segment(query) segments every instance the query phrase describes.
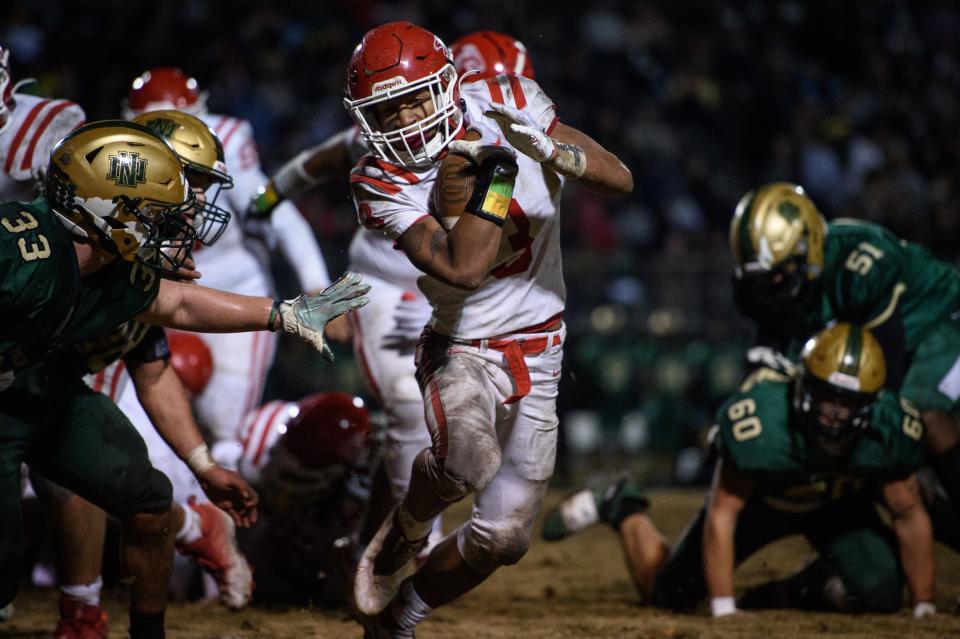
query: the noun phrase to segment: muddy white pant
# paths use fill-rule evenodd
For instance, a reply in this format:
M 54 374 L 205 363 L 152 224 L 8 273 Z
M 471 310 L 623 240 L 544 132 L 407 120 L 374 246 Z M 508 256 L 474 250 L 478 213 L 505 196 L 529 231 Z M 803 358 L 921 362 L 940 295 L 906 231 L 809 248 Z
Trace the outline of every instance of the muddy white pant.
M 471 519 L 458 531 L 458 546 L 465 561 L 480 572 L 519 561 L 529 546 L 533 524 L 554 468 L 558 422 L 556 407 L 565 329 L 543 333 L 519 333 L 503 339 L 458 341 L 426 329 L 417 350 L 417 374 L 424 396 L 425 413 L 432 440 L 430 452 L 418 457 L 417 463 L 439 498 L 452 503 L 470 493 L 476 493 Z

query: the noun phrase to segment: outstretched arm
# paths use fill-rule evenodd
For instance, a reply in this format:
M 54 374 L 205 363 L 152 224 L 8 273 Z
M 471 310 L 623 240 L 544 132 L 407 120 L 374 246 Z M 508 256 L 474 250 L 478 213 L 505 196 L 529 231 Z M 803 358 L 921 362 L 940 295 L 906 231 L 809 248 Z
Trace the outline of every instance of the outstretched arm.
M 906 580 L 913 597 L 915 608 L 915 615 L 923 616 L 925 610 L 935 611 L 933 604 L 935 593 L 935 572 L 933 550 L 933 537 L 931 521 L 922 501 L 916 474 L 915 473 L 904 479 L 887 483 L 883 488 L 883 496 L 892 516 L 892 527 L 897 538 L 901 562 Z
M 163 280 L 156 298 L 149 308 L 137 317 L 140 321 L 165 327 L 198 332 L 245 332 L 263 330 L 277 331 L 281 327 L 288 332 L 297 334 L 332 361 L 332 354 L 324 342 L 322 333 L 325 326 L 331 319 L 363 306 L 369 301 L 365 296 L 370 287 L 362 285 L 360 275 L 348 273 L 322 292 L 312 295 L 304 295 L 283 302 L 263 297 L 246 296 L 175 281 Z
M 717 462 L 704 526 L 703 549 L 704 574 L 714 616 L 723 616 L 737 612 L 734 602 L 733 576 L 735 561 L 735 532 L 737 520 L 753 489 L 755 479 L 741 472 L 730 462 L 725 463 L 722 459 Z

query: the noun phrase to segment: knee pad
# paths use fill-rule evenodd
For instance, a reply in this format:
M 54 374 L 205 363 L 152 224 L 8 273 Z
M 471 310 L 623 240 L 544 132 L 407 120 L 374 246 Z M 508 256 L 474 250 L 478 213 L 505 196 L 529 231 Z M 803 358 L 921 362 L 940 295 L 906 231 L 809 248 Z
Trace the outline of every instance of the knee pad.
M 466 496 L 472 491 L 465 480 L 449 472 L 437 462 L 436 458 L 431 449 L 427 448 L 420 452 L 414 460 L 413 468 L 415 477 L 418 474 L 425 478 L 439 498 L 450 503 L 458 501 Z
M 524 556 L 529 548 L 531 537 L 531 528 L 516 520 L 493 522 L 473 519 L 465 524 L 458 530 L 457 537 L 458 548 L 466 563 L 479 572 L 488 573 L 502 566 L 515 564 Z

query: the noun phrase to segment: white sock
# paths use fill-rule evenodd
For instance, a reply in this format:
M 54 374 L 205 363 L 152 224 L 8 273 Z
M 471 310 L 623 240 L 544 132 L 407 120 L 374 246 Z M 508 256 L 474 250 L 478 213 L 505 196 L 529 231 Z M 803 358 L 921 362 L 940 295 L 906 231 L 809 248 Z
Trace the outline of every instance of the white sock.
M 61 585 L 60 589 L 62 593 L 71 598 L 90 606 L 98 606 L 100 602 L 100 597 L 103 583 L 102 577 L 98 577 L 96 580 L 88 584 L 72 585 Z
M 177 543 L 184 544 L 189 544 L 198 540 L 203 535 L 202 531 L 199 514 L 187 504 L 181 504 L 184 514 L 184 518 L 183 523 L 175 538 Z
M 409 632 L 410 636 L 417 625 L 431 614 L 433 609 L 425 603 L 422 600 L 413 588 L 412 581 L 408 579 L 404 582 L 392 607 L 392 612 L 398 629 L 402 632 Z

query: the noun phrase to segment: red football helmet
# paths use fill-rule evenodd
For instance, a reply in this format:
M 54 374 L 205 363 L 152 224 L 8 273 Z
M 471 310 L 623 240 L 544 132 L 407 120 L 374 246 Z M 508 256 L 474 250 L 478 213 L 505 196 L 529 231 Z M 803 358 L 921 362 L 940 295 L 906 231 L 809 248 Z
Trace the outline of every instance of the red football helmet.
M 326 467 L 334 463 L 346 463 L 352 466 L 360 463 L 365 456 L 370 428 L 369 414 L 362 399 L 344 392 L 333 391 L 314 394 L 306 397 L 298 403 L 298 412 L 286 425 L 286 432 L 282 441 L 304 467 L 317 469 Z
M 0 133 L 8 126 L 10 119 L 10 112 L 14 105 L 13 94 L 13 90 L 14 86 L 11 71 L 9 64 L 9 50 L 0 45 Z
M 486 79 L 505 73 L 514 73 L 534 80 L 533 65 L 525 47 L 520 41 L 505 34 L 489 30 L 471 32 L 452 43 L 451 49 L 457 70 L 464 82 Z
M 197 81 L 178 68 L 168 67 L 158 67 L 146 71 L 133 80 L 130 91 L 124 102 L 124 114 L 127 119 L 131 119 L 139 114 L 150 111 L 170 109 L 178 110 L 199 117 L 206 113 L 206 91 L 200 91 Z
M 355 50 L 348 66 L 344 105 L 358 125 L 362 135 L 377 156 L 386 161 L 401 165 L 424 165 L 432 163 L 462 128 L 463 116 L 457 104 L 457 74 L 450 51 L 437 36 L 409 22 L 392 22 L 377 27 L 367 32 Z M 383 131 L 374 109 L 376 105 L 404 95 L 416 93 L 429 88 L 433 113 L 422 120 L 392 131 Z
M 192 396 L 199 396 L 208 384 L 213 372 L 213 364 L 211 352 L 209 348 L 200 336 L 194 333 L 179 331 L 167 331 L 167 339 L 171 354 L 171 365 L 184 386 Z

